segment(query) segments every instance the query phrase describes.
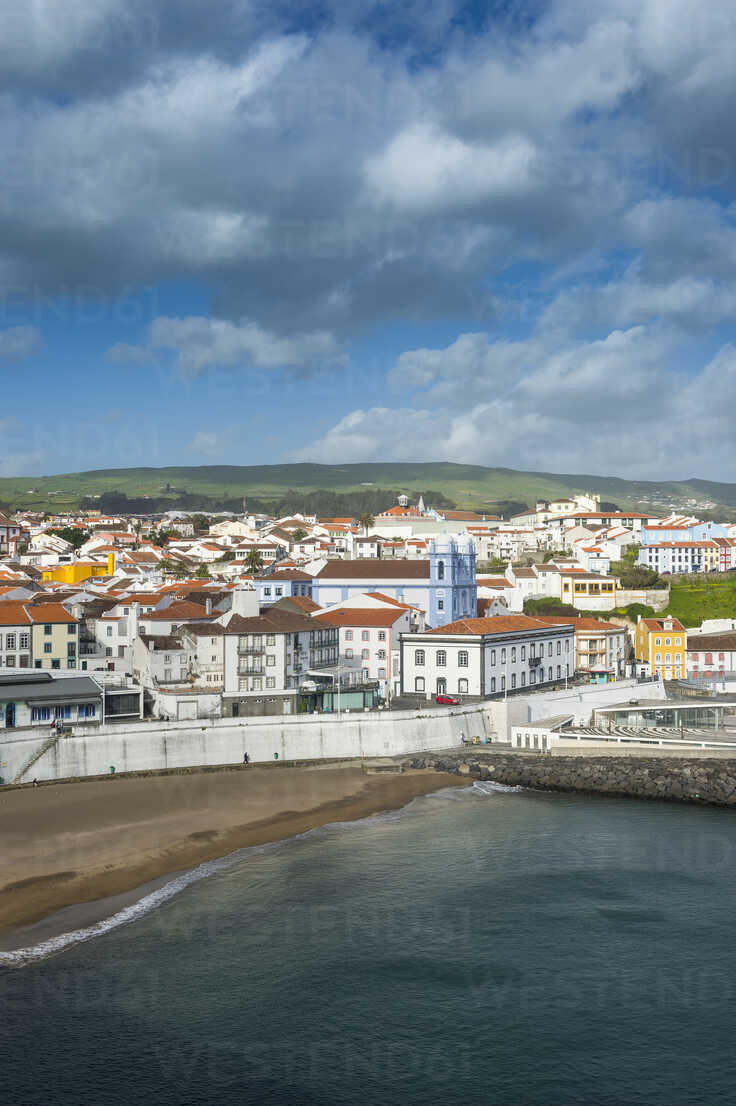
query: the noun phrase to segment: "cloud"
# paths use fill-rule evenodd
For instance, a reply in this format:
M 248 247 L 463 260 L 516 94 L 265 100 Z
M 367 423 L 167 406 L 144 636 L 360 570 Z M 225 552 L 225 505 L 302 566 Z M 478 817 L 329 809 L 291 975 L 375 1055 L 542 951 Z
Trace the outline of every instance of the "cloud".
M 40 350 L 43 344 L 43 340 L 40 330 L 34 326 L 17 326 L 0 331 L 0 361 L 12 362 L 17 363 L 27 360 Z
M 674 370 L 670 364 L 675 341 L 666 330 L 641 326 L 609 333 L 604 339 L 558 350 L 537 363 L 521 380 L 510 384 L 498 379 L 498 362 L 491 340 L 482 345 L 480 335 L 464 336 L 443 351 L 418 350 L 402 355 L 398 363 L 411 364 L 430 396 L 454 389 L 465 399 L 452 410 L 448 406 L 358 409 L 347 415 L 318 440 L 296 452 L 292 459 L 329 463 L 377 460 L 445 460 L 541 471 L 582 472 L 679 479 L 702 471 L 703 443 L 707 442 L 710 462 L 724 475 L 730 463 L 733 433 L 730 414 L 736 402 L 736 349 L 727 344 L 693 376 Z M 470 372 L 459 354 L 467 346 L 466 337 L 476 352 L 474 367 L 481 373 L 471 390 L 468 385 Z
M 133 365 L 138 366 L 151 364 L 156 361 L 152 351 L 140 345 L 134 345 L 124 342 L 117 342 L 107 351 L 106 358 L 112 363 L 122 365 Z
M 188 448 L 192 451 L 210 457 L 215 457 L 222 454 L 227 444 L 228 434 L 221 432 L 214 432 L 198 431 L 188 445 Z
M 339 360 L 339 349 L 333 337 L 325 332 L 315 332 L 282 338 L 262 329 L 255 323 L 245 320 L 237 324 L 225 320 L 196 316 L 183 318 L 159 317 L 152 322 L 149 329 L 149 340 L 153 347 L 164 347 L 177 350 L 177 367 L 183 377 L 193 377 L 215 366 L 238 366 L 268 369 L 285 367 L 298 368 L 330 365 Z

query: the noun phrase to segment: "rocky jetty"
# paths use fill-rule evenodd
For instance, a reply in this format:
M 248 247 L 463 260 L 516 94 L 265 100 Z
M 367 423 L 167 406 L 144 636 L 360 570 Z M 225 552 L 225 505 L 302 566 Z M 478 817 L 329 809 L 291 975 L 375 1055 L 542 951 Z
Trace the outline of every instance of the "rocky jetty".
M 411 768 L 429 768 L 479 779 L 540 790 L 587 793 L 722 806 L 736 806 L 736 760 L 665 758 L 532 756 L 512 753 L 477 757 L 469 753 L 455 755 L 418 756 L 409 761 Z

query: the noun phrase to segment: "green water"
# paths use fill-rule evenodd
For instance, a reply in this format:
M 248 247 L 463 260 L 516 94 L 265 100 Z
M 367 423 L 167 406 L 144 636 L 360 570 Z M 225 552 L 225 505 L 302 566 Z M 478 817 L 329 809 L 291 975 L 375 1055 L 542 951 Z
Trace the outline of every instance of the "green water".
M 15 1104 L 329 1104 L 333 1106 L 454 1103 L 687 1106 L 736 1102 L 734 1052 L 736 818 L 733 813 L 667 805 L 525 793 L 483 792 L 477 787 L 418 800 L 403 812 L 321 831 L 279 846 L 250 851 L 133 922 L 35 963 L 1 972 L 3 1101 Z

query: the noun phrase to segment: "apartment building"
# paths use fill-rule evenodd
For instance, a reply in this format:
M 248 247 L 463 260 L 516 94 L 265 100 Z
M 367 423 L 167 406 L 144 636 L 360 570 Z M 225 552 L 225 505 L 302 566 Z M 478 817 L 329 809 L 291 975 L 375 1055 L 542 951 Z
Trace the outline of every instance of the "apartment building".
M 339 654 L 347 666 L 355 665 L 355 678 L 364 683 L 376 682 L 381 696 L 386 699 L 400 690 L 400 634 L 411 632 L 412 624 L 410 608 L 386 606 L 381 607 L 363 608 L 347 607 L 316 613 L 313 617 L 316 623 L 334 626 L 339 630 Z
M 577 672 L 587 674 L 593 683 L 608 682 L 626 674 L 627 636 L 625 627 L 593 618 L 565 616 L 540 616 L 538 620 L 550 623 L 572 625 L 575 636 L 575 668 Z
M 637 563 L 661 573 L 676 575 L 700 572 L 718 571 L 721 566 L 721 547 L 716 539 L 700 540 L 688 540 L 667 541 L 643 545 L 638 552 Z
M 679 620 L 669 617 L 660 619 L 639 617 L 634 638 L 636 660 L 643 673 L 670 679 L 680 679 L 686 676 L 686 657 L 687 633 Z
M 74 669 L 78 667 L 80 621 L 67 611 L 61 603 L 49 602 L 34 604 L 29 602 L 5 601 L 0 604 L 0 662 L 3 668 L 36 668 L 58 670 Z
M 401 636 L 401 666 L 402 694 L 429 699 L 446 694 L 475 700 L 516 691 L 538 688 L 573 676 L 575 668 L 575 641 L 573 625 L 555 624 L 523 615 L 510 615 L 485 618 L 462 619 L 424 633 Z
M 281 609 L 270 609 L 261 615 L 248 617 L 236 614 L 227 622 L 224 645 L 223 713 L 227 717 L 262 715 L 295 714 L 300 708 L 308 710 L 320 706 L 322 692 L 331 688 L 334 678 L 338 678 L 338 628 L 331 625 L 316 625 L 313 618 Z

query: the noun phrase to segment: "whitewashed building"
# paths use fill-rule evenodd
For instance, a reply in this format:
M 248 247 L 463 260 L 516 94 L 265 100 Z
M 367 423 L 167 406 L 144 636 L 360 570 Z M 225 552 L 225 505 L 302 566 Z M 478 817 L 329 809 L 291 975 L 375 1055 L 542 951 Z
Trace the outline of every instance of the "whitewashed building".
M 554 624 L 523 615 L 510 615 L 487 618 L 462 619 L 421 634 L 401 635 L 402 694 L 424 698 L 446 695 L 477 699 L 548 685 L 572 676 L 575 670 L 575 642 L 572 625 Z

